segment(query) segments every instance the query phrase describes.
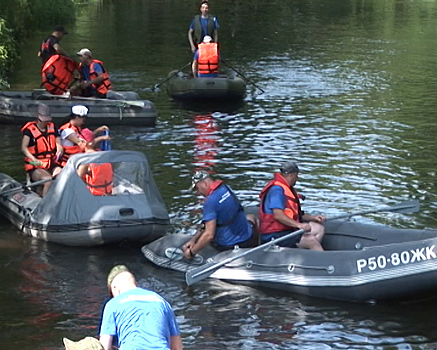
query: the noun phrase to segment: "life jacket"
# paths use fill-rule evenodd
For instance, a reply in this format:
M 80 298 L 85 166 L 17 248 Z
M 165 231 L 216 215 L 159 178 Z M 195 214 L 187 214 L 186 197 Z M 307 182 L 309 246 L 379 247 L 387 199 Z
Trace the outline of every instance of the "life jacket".
M 55 127 L 52 122 L 48 122 L 46 127 L 46 131 L 45 136 L 38 127 L 36 121 L 32 121 L 27 123 L 22 127 L 21 132 L 28 130 L 30 131 L 34 140 L 34 145 L 27 148 L 31 154 L 41 162 L 42 162 L 42 165 L 36 166 L 29 163 L 33 160 L 27 157 L 24 158 L 25 163 L 24 167 L 26 171 L 28 171 L 39 168 L 46 169 L 51 169 L 54 163 L 54 159 L 56 155 L 57 150 L 56 139 Z
M 302 212 L 298 195 L 294 188 L 290 187 L 284 178 L 280 173 L 275 173 L 273 180 L 269 182 L 261 192 L 260 195 L 261 202 L 259 210 L 260 228 L 259 230 L 261 234 L 265 234 L 283 231 L 292 229 L 291 227 L 281 223 L 274 218 L 274 214 L 268 214 L 264 212 L 264 200 L 269 189 L 275 185 L 283 188 L 286 199 L 284 213 L 290 218 L 301 223 L 302 217 Z
M 103 163 L 99 164 L 95 163 L 90 163 L 89 168 L 90 174 L 85 174 L 84 180 L 89 190 L 93 195 L 98 196 L 111 195 L 113 186 L 113 174 L 112 165 L 109 163 Z
M 58 42 L 58 40 L 55 36 L 51 35 L 49 35 L 42 43 L 40 49 L 40 56 L 42 60 L 42 64 L 44 65 L 50 57 L 57 54 L 57 52 L 54 47 L 53 44 Z
M 194 18 L 194 30 L 193 37 L 194 41 L 196 44 L 200 44 L 203 40 L 202 31 L 201 20 L 201 16 L 197 14 Z M 204 34 L 213 37 L 214 29 L 214 25 L 213 16 L 208 16 L 207 33 Z
M 112 85 L 109 79 L 109 75 L 104 66 L 102 61 L 96 60 L 95 59 L 91 61 L 91 63 L 89 69 L 90 76 L 90 80 L 93 80 L 98 77 L 98 75 L 95 70 L 95 65 L 96 63 L 101 65 L 103 71 L 103 75 L 104 79 L 101 83 L 97 84 L 92 84 L 92 87 L 98 92 L 103 95 L 106 95 L 109 90 L 112 89 Z M 79 69 L 81 69 L 83 65 L 82 62 L 79 66 Z
M 63 146 L 64 151 L 61 157 L 58 161 L 58 164 L 63 168 L 66 164 L 71 155 L 85 152 L 85 150 L 78 145 L 73 145 L 75 146 Z M 69 129 L 73 129 L 78 137 L 79 137 L 85 140 L 85 137 L 81 134 L 81 129 L 75 126 L 70 122 L 69 122 L 59 127 L 60 133 L 62 130 Z
M 42 84 L 49 93 L 56 95 L 60 95 L 66 92 L 70 86 L 74 78 L 74 71 L 77 70 L 77 63 L 69 57 L 58 55 L 52 55 L 43 66 L 42 71 Z
M 219 62 L 218 47 L 217 43 L 213 43 L 203 43 L 199 44 L 198 49 L 198 74 L 207 74 L 218 73 L 218 66 Z

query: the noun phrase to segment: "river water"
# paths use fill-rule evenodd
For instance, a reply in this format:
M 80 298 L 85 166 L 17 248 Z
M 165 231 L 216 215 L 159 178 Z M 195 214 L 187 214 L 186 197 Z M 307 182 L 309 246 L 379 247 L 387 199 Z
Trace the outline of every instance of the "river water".
M 172 218 L 172 231 L 191 233 L 200 219 L 201 201 L 187 191 L 193 171 L 202 168 L 210 169 L 234 188 L 244 205 L 256 205 L 259 191 L 284 160 L 297 160 L 302 170 L 297 189 L 306 196 L 304 210 L 334 215 L 417 199 L 422 203 L 421 211 L 413 214 L 381 213 L 355 218 L 360 221 L 412 228 L 437 228 L 436 143 L 437 21 L 437 2 L 427 0 L 392 0 L 258 1 L 224 0 L 211 3 L 211 12 L 219 17 L 222 58 L 250 80 L 247 99 L 240 105 L 181 105 L 168 98 L 165 92 L 151 93 L 148 89 L 164 80 L 169 71 L 183 67 L 192 59 L 186 36 L 189 23 L 197 8 L 197 1 L 114 0 L 91 3 L 80 8 L 76 24 L 66 26 L 69 31 L 61 45 L 72 54 L 83 47 L 90 47 L 97 59 L 104 61 L 116 89 L 138 91 L 142 97 L 153 101 L 159 113 L 156 128 L 126 127 L 112 128 L 113 148 L 143 151 L 148 156 L 157 182 Z M 170 301 L 178 317 L 185 349 L 437 349 L 436 320 L 437 298 L 419 302 L 367 305 L 334 302 L 206 280 L 187 288 L 182 274 L 158 268 L 145 261 L 138 247 L 70 248 L 23 238 L 7 221 L 0 221 L 0 342 L 5 350 L 61 349 L 64 335 L 75 340 L 95 333 L 101 307 L 106 295 L 105 280 L 107 272 L 116 263 L 126 263 L 136 274 L 140 285 L 157 291 Z M 38 88 L 40 63 L 35 55 L 41 40 L 51 29 L 37 32 L 23 44 L 22 60 L 11 82 L 15 90 Z M 24 180 L 19 147 L 19 126 L 6 126 L 2 130 L 0 171 Z

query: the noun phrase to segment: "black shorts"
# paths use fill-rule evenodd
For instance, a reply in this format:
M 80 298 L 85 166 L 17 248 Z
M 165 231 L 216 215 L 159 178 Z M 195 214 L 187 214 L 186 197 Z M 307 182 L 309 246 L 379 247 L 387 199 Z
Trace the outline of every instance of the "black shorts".
M 296 229 L 292 230 L 288 230 L 277 232 L 270 234 L 261 234 L 261 244 L 271 241 L 273 239 L 277 240 L 275 239 L 282 237 L 298 230 Z M 277 244 L 278 246 L 294 248 L 297 248 L 297 245 L 300 241 L 303 234 L 304 233 L 300 233 L 300 234 L 292 236 L 282 241 Z
M 218 250 L 220 251 L 231 250 L 237 245 L 241 248 L 251 248 L 256 246 L 258 242 L 257 241 L 257 235 L 255 235 L 256 229 L 254 226 L 253 222 L 249 220 L 247 220 L 250 225 L 251 225 L 252 229 L 252 233 L 250 237 L 246 240 L 242 242 L 237 243 L 232 246 L 224 246 L 217 243 L 213 241 L 211 244 Z

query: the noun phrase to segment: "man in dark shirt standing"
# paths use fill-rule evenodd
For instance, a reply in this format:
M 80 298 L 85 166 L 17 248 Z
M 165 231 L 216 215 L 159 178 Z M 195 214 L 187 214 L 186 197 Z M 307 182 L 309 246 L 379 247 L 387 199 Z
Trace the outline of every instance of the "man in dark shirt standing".
M 60 47 L 59 43 L 67 32 L 63 26 L 57 26 L 54 30 L 52 34 L 47 37 L 42 43 L 38 55 L 42 60 L 42 65 L 44 65 L 47 60 L 52 56 L 57 54 L 67 56 L 66 52 Z

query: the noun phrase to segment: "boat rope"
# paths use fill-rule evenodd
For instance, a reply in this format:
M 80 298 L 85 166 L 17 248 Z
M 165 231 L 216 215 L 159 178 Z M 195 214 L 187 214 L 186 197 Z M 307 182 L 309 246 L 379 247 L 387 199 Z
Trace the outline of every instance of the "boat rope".
M 226 265 L 227 268 L 236 268 L 243 267 L 243 266 L 249 270 L 252 266 L 273 268 L 278 269 L 283 268 L 287 268 L 288 272 L 292 272 L 297 268 L 299 268 L 305 270 L 326 270 L 329 274 L 333 273 L 335 269 L 333 265 L 325 266 L 313 266 L 294 264 L 278 264 L 274 265 L 268 264 L 256 263 L 251 260 L 249 261 L 244 263 L 238 264 Z

